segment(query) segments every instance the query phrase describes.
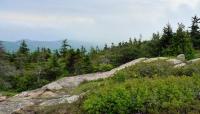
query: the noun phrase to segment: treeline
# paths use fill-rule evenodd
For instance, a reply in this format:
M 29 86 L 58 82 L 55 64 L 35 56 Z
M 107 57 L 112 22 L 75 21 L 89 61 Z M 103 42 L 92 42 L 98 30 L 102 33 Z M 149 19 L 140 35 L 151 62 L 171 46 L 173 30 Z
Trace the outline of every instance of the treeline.
M 178 24 L 178 27 L 175 33 L 169 23 L 163 29 L 163 33 L 154 33 L 151 40 L 147 41 L 143 41 L 140 39 L 135 38 L 133 39 L 130 38 L 128 42 L 121 42 L 117 44 L 112 43 L 111 46 L 105 45 L 103 49 L 99 49 L 98 47 L 93 47 L 88 51 L 83 47 L 76 49 L 72 49 L 70 45 L 66 40 L 63 41 L 61 46 L 59 50 L 51 50 L 47 48 L 39 48 L 31 53 L 25 41 L 23 41 L 17 51 L 12 53 L 4 51 L 2 45 L 0 45 L 0 90 L 6 91 L 9 90 L 21 91 L 38 88 L 48 83 L 61 77 L 68 76 L 90 73 L 95 72 L 100 72 L 109 70 L 115 67 L 132 60 L 141 57 L 173 56 L 180 54 L 185 54 L 187 59 L 194 59 L 195 51 L 200 49 L 200 34 L 199 25 L 200 19 L 196 16 L 192 18 L 192 25 L 188 31 L 183 24 Z

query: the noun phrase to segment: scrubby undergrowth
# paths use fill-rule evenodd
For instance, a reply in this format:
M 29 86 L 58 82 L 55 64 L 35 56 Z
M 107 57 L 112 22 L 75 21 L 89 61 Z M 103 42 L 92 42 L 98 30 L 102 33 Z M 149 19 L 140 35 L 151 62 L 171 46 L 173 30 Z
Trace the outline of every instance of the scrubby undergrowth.
M 72 91 L 73 94 L 77 94 L 85 92 L 86 94 L 83 98 L 74 104 L 71 105 L 67 104 L 62 104 L 55 107 L 47 107 L 42 109 L 38 112 L 52 113 L 56 113 L 60 114 L 66 112 L 71 114 L 75 113 L 104 114 L 132 114 L 136 113 L 143 114 L 145 113 L 150 114 L 162 113 L 160 114 L 171 114 L 177 113 L 181 114 L 194 113 L 200 113 L 200 103 L 199 99 L 200 85 L 200 74 L 199 76 L 200 68 L 200 63 L 196 63 L 188 65 L 184 67 L 179 68 L 175 68 L 169 63 L 162 61 L 156 61 L 149 63 L 140 63 L 136 65 L 129 67 L 117 72 L 114 77 L 105 80 L 101 80 L 83 83 Z

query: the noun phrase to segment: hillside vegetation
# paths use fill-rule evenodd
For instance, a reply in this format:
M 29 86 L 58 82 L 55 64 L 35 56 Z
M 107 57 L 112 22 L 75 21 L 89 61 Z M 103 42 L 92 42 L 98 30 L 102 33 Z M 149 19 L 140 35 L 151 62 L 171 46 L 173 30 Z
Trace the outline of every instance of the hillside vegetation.
M 143 114 L 145 113 L 150 114 L 154 114 L 158 113 L 163 114 L 189 114 L 195 114 L 200 112 L 200 100 L 199 102 L 200 80 L 199 76 L 200 68 L 200 62 L 198 62 L 184 66 L 184 67 L 175 68 L 169 62 L 157 60 L 149 63 L 143 62 L 137 64 L 126 68 L 117 72 L 114 76 L 108 79 L 89 82 L 86 82 L 71 91 L 75 94 L 86 93 L 83 98 L 76 102 L 72 104 L 62 104 L 55 107 L 47 107 L 36 109 L 38 113 L 49 113 L 51 114 L 56 113 L 61 114 L 65 112 L 69 113 L 73 113 L 84 114 L 86 113 L 91 114 L 103 114 L 107 113 L 112 114 Z
M 162 34 L 158 33 L 154 33 L 151 40 L 143 41 L 140 39 L 130 39 L 126 42 L 121 42 L 117 44 L 112 43 L 111 46 L 105 45 L 103 49 L 99 49 L 98 47 L 93 47 L 88 51 L 83 47 L 79 49 L 74 49 L 68 44 L 68 40 L 64 40 L 59 50 L 51 50 L 47 48 L 39 48 L 32 53 L 24 40 L 22 42 L 17 52 L 5 52 L 4 48 L 0 44 L 0 112 L 11 108 L 6 105 L 9 102 L 13 110 L 21 106 L 26 105 L 27 101 L 32 103 L 41 104 L 37 107 L 30 108 L 38 113 L 57 113 L 59 114 L 68 113 L 111 114 L 126 114 L 165 113 L 178 113 L 182 114 L 191 113 L 200 113 L 199 95 L 200 89 L 200 62 L 194 62 L 188 63 L 187 61 L 195 58 L 199 58 L 200 41 L 199 18 L 196 16 L 192 18 L 192 25 L 188 31 L 183 24 L 178 24 L 178 28 L 174 32 L 169 23 L 164 27 Z M 131 66 L 128 62 L 138 58 L 144 57 L 159 57 L 161 56 L 165 57 L 159 60 L 144 61 Z M 55 97 L 58 93 L 58 98 L 48 100 L 39 97 L 45 93 Z M 78 101 L 69 103 L 62 102 L 64 100 L 71 101 L 71 97 L 80 99 Z M 42 104 L 54 103 L 57 100 L 59 105 L 47 107 Z M 23 91 L 28 91 L 17 95 L 6 101 L 5 96 L 11 96 Z M 180 54 L 185 55 L 181 60 L 171 59 Z M 94 81 L 90 81 L 93 80 L 100 79 L 100 76 L 109 79 Z M 123 63 L 129 64 L 127 68 L 122 69 L 120 65 L 124 68 Z M 113 68 L 118 68 L 119 70 L 116 74 L 116 69 L 112 70 Z M 178 66 L 175 66 L 174 62 L 178 62 Z M 29 93 L 36 96 L 36 97 L 29 96 Z M 1 100 L 1 96 L 3 96 L 4 100 Z M 62 89 L 62 91 L 55 91 Z M 55 81 L 55 83 L 50 83 Z M 52 88 L 57 90 L 52 90 Z

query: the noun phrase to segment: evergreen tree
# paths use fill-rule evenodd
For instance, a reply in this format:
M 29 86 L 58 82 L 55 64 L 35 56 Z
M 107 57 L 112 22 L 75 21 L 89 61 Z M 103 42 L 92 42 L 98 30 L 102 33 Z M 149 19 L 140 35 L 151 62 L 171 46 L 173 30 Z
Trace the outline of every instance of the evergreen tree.
M 65 69 L 69 71 L 70 74 L 73 74 L 75 70 L 75 66 L 74 66 L 76 62 L 76 51 L 75 53 L 74 49 L 70 49 L 69 52 L 69 53 L 65 62 Z
M 29 53 L 29 49 L 25 41 L 26 40 L 23 40 L 20 45 L 18 52 L 21 54 L 28 55 Z
M 192 17 L 192 26 L 190 27 L 191 29 L 191 35 L 192 41 L 194 48 L 199 49 L 200 49 L 200 34 L 199 25 L 198 25 L 200 22 L 200 18 L 196 17 L 198 16 L 193 16 L 195 17 Z
M 184 43 L 185 47 L 184 45 L 184 52 L 186 56 L 186 59 L 193 59 L 194 57 L 194 51 L 191 39 L 191 37 L 188 31 L 186 33 L 185 31 Z
M 81 52 L 84 56 L 86 52 L 86 51 L 85 47 L 81 46 Z
M 86 55 L 83 60 L 84 62 L 82 69 L 84 70 L 84 73 L 91 73 L 93 70 L 91 61 L 89 56 L 87 55 Z
M 5 54 L 3 46 L 1 40 L 0 42 L 0 60 L 3 59 Z
M 170 24 L 166 24 L 168 25 L 165 27 L 164 26 L 163 33 L 163 34 L 161 38 L 160 43 L 162 51 L 162 55 L 171 55 L 172 53 L 171 47 L 172 45 L 173 33 L 172 28 Z
M 192 45 L 191 38 L 188 32 L 186 31 L 185 30 L 185 26 L 182 24 L 178 24 L 178 28 L 176 32 L 176 36 L 175 34 L 174 39 L 172 43 L 173 43 L 173 52 L 176 56 L 177 55 L 182 53 L 185 54 L 187 59 L 189 59 L 193 58 L 194 54 Z
M 106 43 L 104 46 L 104 50 L 107 50 L 108 49 L 108 45 Z
M 47 70 L 48 72 L 47 71 L 47 76 L 48 80 L 52 81 L 58 78 L 62 73 L 61 66 L 59 64 L 58 59 L 56 55 L 54 55 L 50 58 L 49 63 Z
M 71 47 L 68 43 L 67 39 L 65 39 L 64 41 L 63 39 L 62 45 L 60 51 L 61 56 L 64 57 L 65 57 L 67 53 L 69 48 Z
M 185 40 L 184 36 L 185 38 L 185 31 L 184 30 L 185 26 L 182 24 L 178 24 L 178 28 L 176 32 L 174 37 L 173 38 L 172 46 L 173 50 L 172 48 L 173 52 L 174 55 L 180 54 L 185 52 L 184 47 L 185 47 L 185 43 L 184 38 Z
M 57 58 L 60 57 L 60 54 L 58 50 L 56 49 L 54 52 L 54 54 Z
M 160 38 L 160 34 L 158 33 L 153 33 L 152 38 L 152 39 L 149 43 L 148 41 L 148 45 L 146 49 L 148 50 L 149 55 L 154 57 L 159 56 L 161 55 L 161 51 Z

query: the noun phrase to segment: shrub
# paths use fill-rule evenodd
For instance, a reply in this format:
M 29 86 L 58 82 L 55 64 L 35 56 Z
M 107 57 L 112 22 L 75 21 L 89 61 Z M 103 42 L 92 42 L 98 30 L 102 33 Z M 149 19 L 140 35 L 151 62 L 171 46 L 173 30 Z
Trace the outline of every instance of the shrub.
M 181 112 L 182 110 L 187 111 L 195 110 L 189 105 L 196 100 L 198 92 L 200 91 L 200 80 L 198 76 L 187 77 L 183 76 L 184 77 L 178 77 L 170 76 L 168 77 L 162 77 L 148 78 L 128 80 L 123 83 L 118 83 L 107 85 L 98 90 L 95 94 L 89 95 L 85 101 L 83 106 L 85 110 L 89 113 L 94 114 L 121 114 L 144 113 L 159 113 L 166 112 L 170 113 Z
M 188 76 L 192 76 L 194 74 L 200 74 L 200 62 L 195 62 L 197 63 L 190 64 L 180 68 L 173 69 L 173 75 L 182 76 L 183 75 Z
M 123 88 L 118 87 L 113 89 L 100 90 L 102 91 L 97 93 L 97 94 L 89 96 L 89 100 L 88 98 L 84 103 L 84 108 L 88 113 L 93 114 L 107 114 L 105 113 L 112 114 L 124 114 L 128 113 L 131 105 L 131 98 L 130 94 L 127 90 Z
M 116 78 L 117 77 L 120 75 L 124 75 L 126 79 L 140 77 L 152 77 L 156 75 L 161 76 L 166 76 L 171 75 L 173 70 L 173 66 L 169 63 L 165 61 L 156 61 L 149 63 L 145 63 L 143 62 L 130 67 L 124 69 L 115 74 Z
M 98 71 L 105 72 L 103 71 L 108 71 L 112 69 L 113 69 L 113 65 L 111 64 L 100 64 L 98 67 Z

